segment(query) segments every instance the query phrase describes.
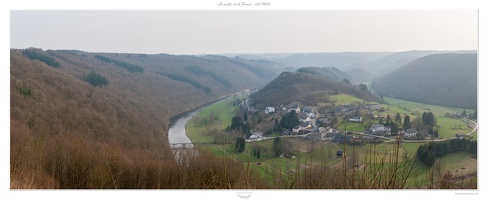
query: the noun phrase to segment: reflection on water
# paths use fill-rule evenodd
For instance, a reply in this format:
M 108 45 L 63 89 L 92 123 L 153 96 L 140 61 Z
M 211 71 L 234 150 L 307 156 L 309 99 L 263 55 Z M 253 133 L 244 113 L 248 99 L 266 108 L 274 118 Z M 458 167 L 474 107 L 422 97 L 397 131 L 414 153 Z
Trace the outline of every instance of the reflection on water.
M 191 143 L 191 141 L 186 134 L 185 126 L 188 121 L 200 111 L 195 111 L 177 120 L 172 127 L 170 127 L 168 134 L 169 143 L 172 144 L 180 144 Z

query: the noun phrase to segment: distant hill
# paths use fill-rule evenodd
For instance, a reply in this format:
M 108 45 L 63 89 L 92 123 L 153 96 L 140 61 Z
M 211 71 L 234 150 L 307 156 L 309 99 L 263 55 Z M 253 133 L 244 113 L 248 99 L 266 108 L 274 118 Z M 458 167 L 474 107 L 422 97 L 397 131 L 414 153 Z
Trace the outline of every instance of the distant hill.
M 372 77 L 380 77 L 414 60 L 428 55 L 444 53 L 476 53 L 476 51 L 468 50 L 447 51 L 427 50 L 410 50 L 412 51 L 394 52 L 332 52 L 310 53 L 288 53 L 238 54 L 224 54 L 227 56 L 258 60 L 268 60 L 288 66 L 287 71 L 293 71 L 298 68 L 311 66 L 322 67 L 334 67 L 346 72 L 357 68 L 366 70 L 371 73 Z M 354 81 L 356 82 L 369 82 L 373 80 L 369 77 L 363 77 L 359 79 L 362 81 Z
M 376 77 L 380 77 L 386 74 L 395 70 L 411 61 L 428 55 L 446 53 L 475 53 L 475 51 L 441 51 L 427 50 L 423 51 L 415 50 L 411 50 L 413 51 L 398 52 L 384 57 L 368 63 L 363 63 L 362 68 L 367 70 L 372 73 Z
M 346 83 L 330 79 L 325 79 L 319 76 L 307 73 L 299 72 L 283 72 L 279 76 L 264 87 L 250 96 L 252 106 L 253 105 L 260 110 L 267 106 L 276 106 L 285 105 L 297 101 L 310 105 L 320 102 L 326 101 L 327 96 L 340 93 L 350 94 L 362 99 L 369 101 L 376 101 L 376 96 L 367 92 L 359 90 L 358 86 L 354 86 Z
M 370 82 L 372 81 L 374 77 L 372 73 L 371 74 L 368 70 L 361 68 L 352 68 L 354 69 L 347 70 L 346 73 L 351 79 L 352 82 L 355 83 Z
M 389 55 L 393 53 L 387 52 L 321 52 L 319 53 L 298 53 L 292 54 L 288 53 L 278 54 L 230 54 L 227 56 L 238 56 L 243 58 L 252 59 L 261 59 L 268 60 L 284 64 L 294 68 L 298 68 L 311 66 L 324 67 L 335 67 L 342 70 L 346 67 L 352 65 L 356 63 L 368 63 Z
M 305 67 L 297 70 L 297 72 L 299 72 L 311 74 L 318 76 L 324 79 L 340 81 L 344 81 L 342 80 L 347 79 L 351 82 L 351 77 L 349 77 L 349 75 L 342 71 L 334 67 Z
M 457 54 L 449 53 L 447 54 L 436 54 L 423 57 L 415 60 L 373 81 L 372 86 L 376 93 L 380 95 L 413 101 L 442 105 L 467 108 L 476 108 L 477 104 L 477 54 Z

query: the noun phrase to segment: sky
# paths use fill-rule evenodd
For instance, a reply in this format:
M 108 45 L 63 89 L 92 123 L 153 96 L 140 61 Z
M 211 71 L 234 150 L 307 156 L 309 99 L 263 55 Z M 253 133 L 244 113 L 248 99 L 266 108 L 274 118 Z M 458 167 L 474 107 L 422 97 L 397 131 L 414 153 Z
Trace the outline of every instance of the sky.
M 14 10 L 10 12 L 10 48 L 22 48 L 35 47 L 45 49 L 75 49 L 93 52 L 193 54 L 244 53 L 289 53 L 312 52 L 340 52 L 351 51 L 362 52 L 424 50 L 476 50 L 478 46 L 478 11 L 474 9 L 466 10 L 440 10 L 429 9 L 425 10 L 256 10 L 179 10 L 139 11 L 75 10 L 47 10 L 42 11 L 30 10 Z

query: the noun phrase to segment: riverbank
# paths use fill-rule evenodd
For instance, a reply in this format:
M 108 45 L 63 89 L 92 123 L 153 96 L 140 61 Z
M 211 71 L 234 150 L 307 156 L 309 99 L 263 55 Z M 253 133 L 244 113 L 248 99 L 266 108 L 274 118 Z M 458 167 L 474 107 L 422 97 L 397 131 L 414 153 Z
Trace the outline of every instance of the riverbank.
M 203 109 L 210 106 L 217 104 L 229 98 L 233 97 L 237 95 L 247 94 L 251 91 L 248 89 L 242 91 L 222 96 L 216 99 L 202 104 L 172 117 L 169 121 L 169 129 L 167 133 L 167 137 L 170 144 L 179 144 L 186 143 L 184 144 L 194 143 L 193 139 L 188 136 L 186 130 L 186 123 L 190 120 L 196 115 Z M 214 121 L 209 119 L 209 122 Z

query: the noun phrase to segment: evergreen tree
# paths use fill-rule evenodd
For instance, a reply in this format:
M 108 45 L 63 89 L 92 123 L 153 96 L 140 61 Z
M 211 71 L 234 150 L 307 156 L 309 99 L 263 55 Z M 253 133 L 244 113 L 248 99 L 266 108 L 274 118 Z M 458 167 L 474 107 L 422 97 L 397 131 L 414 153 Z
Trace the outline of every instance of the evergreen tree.
M 23 96 L 30 96 L 32 95 L 32 91 L 29 87 L 25 86 L 20 87 L 18 89 L 19 93 Z
M 425 125 L 434 126 L 436 123 L 435 117 L 433 113 L 431 112 L 426 113 L 424 112 L 422 116 L 422 121 Z
M 25 55 L 30 59 L 33 60 L 35 59 L 45 63 L 50 66 L 52 67 L 59 68 L 60 66 L 60 64 L 52 57 L 44 54 L 29 50 L 24 50 L 23 53 Z
M 260 156 L 260 149 L 258 148 L 256 155 L 256 156 L 259 160 Z
M 468 116 L 467 115 L 465 110 L 463 110 L 462 115 L 464 117 Z
M 243 125 L 243 123 L 242 118 L 238 117 L 233 117 L 231 122 L 231 126 L 232 130 L 239 130 Z
M 247 138 L 249 138 L 251 135 L 251 127 L 249 123 L 244 123 L 242 126 L 242 130 L 246 137 Z
M 475 119 L 476 121 L 477 117 L 477 111 L 475 110 L 473 114 L 473 119 Z
M 425 125 L 427 121 L 427 116 L 426 112 L 423 112 L 422 117 L 422 121 Z
M 292 110 L 292 111 L 288 113 L 283 116 L 280 122 L 281 127 L 285 128 L 289 130 L 290 130 L 295 126 L 299 124 L 299 119 L 297 114 L 295 110 Z
M 278 157 L 282 154 L 283 150 L 283 145 L 280 137 L 275 137 L 274 141 L 273 139 L 273 144 L 272 148 L 275 156 Z
M 391 121 L 390 116 L 391 115 L 387 114 L 387 118 L 386 121 L 385 126 L 390 126 L 391 125 Z
M 379 121 L 379 124 L 383 124 L 383 118 L 381 117 Z
M 432 136 L 434 136 L 434 131 L 432 127 L 430 127 L 428 131 L 428 133 Z
M 91 71 L 87 76 L 86 81 L 92 85 L 95 86 L 104 86 L 109 84 L 107 83 L 109 83 L 107 79 L 101 75 L 96 73 L 95 71 Z
M 398 124 L 394 123 L 391 123 L 391 135 L 396 136 L 398 133 L 399 129 Z
M 403 128 L 404 130 L 409 129 L 411 128 L 411 124 L 409 115 L 406 115 L 404 119 Z
M 245 139 L 242 137 L 237 137 L 235 146 L 235 150 L 238 152 L 243 152 L 245 149 Z
M 398 112 L 395 117 L 395 123 L 401 124 L 401 116 Z

